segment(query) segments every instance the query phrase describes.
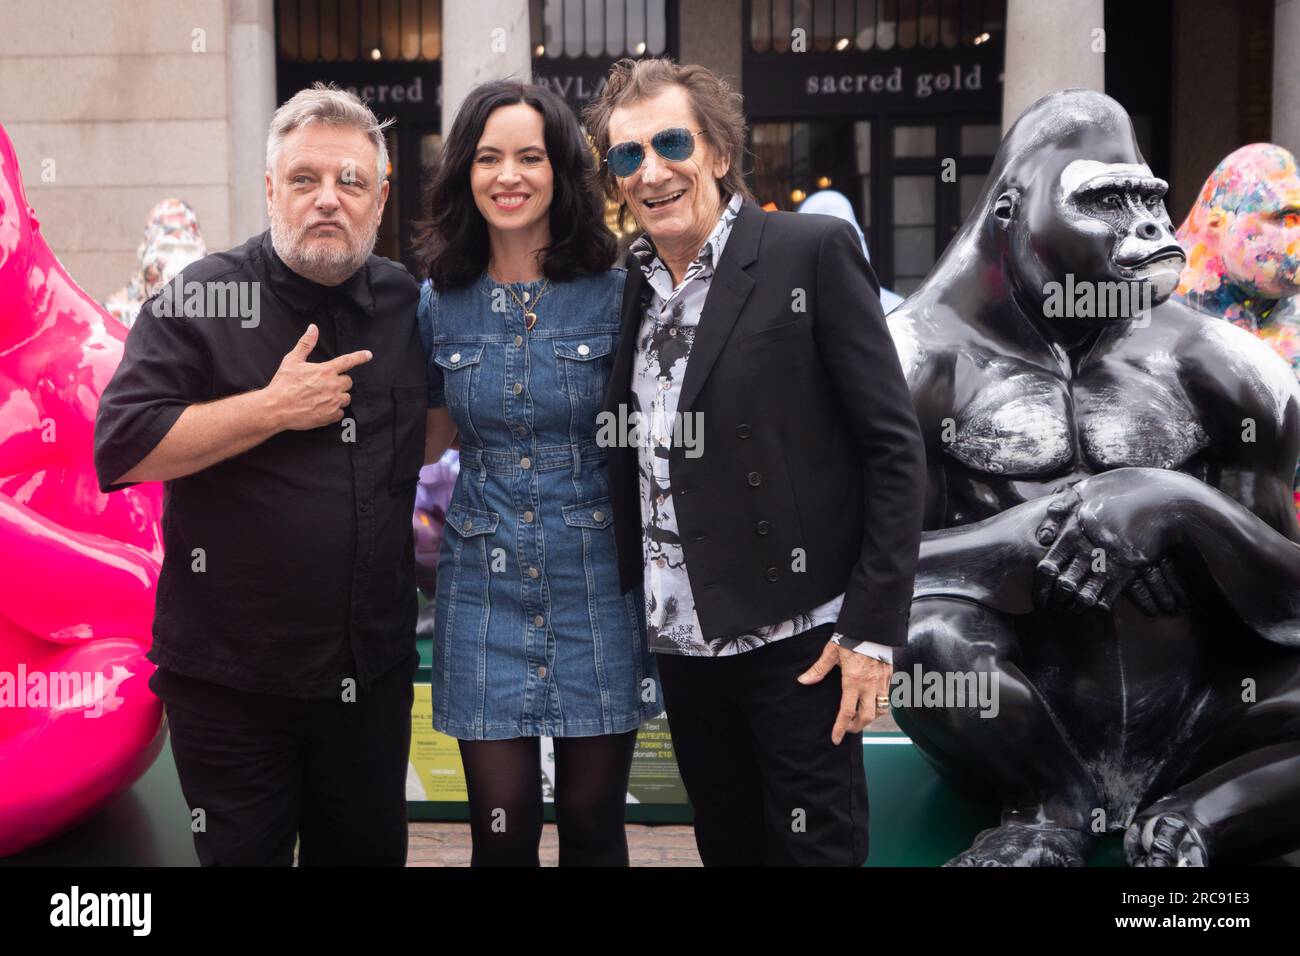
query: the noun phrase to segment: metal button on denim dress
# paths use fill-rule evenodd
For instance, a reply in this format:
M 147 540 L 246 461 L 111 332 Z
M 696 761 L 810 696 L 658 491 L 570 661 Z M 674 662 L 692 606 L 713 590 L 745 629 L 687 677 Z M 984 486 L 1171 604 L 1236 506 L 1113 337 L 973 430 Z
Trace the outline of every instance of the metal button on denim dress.
M 432 680 L 434 727 L 459 739 L 500 739 L 527 736 L 581 736 L 627 732 L 662 711 L 655 665 L 645 637 L 641 594 L 620 594 L 605 453 L 595 442 L 596 422 L 615 351 L 625 270 L 616 269 L 563 283 L 533 282 L 504 286 L 484 275 L 466 288 L 438 292 L 424 282 L 418 320 L 429 366 L 430 406 L 447 405 L 461 433 L 461 470 L 450 505 L 439 558 Z M 538 314 L 535 327 L 526 330 L 523 310 L 510 291 Z

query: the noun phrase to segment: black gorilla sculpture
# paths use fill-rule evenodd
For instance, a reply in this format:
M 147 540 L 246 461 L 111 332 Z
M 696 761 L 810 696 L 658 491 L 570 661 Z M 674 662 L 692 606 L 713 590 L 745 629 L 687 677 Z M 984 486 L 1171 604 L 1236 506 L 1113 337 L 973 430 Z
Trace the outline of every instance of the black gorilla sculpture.
M 928 446 L 927 518 L 907 647 L 895 653 L 896 680 L 913 674 L 978 675 L 997 685 L 997 717 L 964 706 L 912 707 L 898 694 L 895 718 L 928 757 L 957 781 L 996 794 L 1004 808 L 1001 826 L 984 832 L 949 865 L 1082 865 L 1100 833 L 1125 831 L 1126 856 L 1133 865 L 1193 865 L 1266 859 L 1300 847 L 1300 535 L 1289 492 L 1300 448 L 1300 391 L 1282 360 L 1247 332 L 1168 301 L 1184 261 L 1162 202 L 1166 187 L 1143 162 L 1126 112 L 1104 94 L 1071 89 L 1037 101 L 1008 132 L 976 209 L 920 289 L 888 317 Z

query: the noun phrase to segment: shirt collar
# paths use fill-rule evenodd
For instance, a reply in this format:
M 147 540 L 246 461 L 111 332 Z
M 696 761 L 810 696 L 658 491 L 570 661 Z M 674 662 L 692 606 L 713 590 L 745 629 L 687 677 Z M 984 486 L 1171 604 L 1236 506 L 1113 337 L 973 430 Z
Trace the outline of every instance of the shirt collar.
M 744 201 L 738 193 L 733 195 L 719 217 L 718 221 L 684 274 L 683 285 L 693 278 L 710 276 L 720 257 Z M 628 251 L 634 255 L 647 279 L 653 284 L 658 276 L 668 276 L 667 282 L 671 284 L 671 275 L 660 259 L 648 234 L 644 234 L 631 244 Z
M 266 269 L 267 282 L 275 296 L 290 309 L 300 314 L 316 313 L 323 301 L 331 295 L 340 295 L 354 304 L 367 316 L 374 316 L 375 298 L 371 287 L 369 261 L 338 286 L 324 286 L 302 276 L 287 266 L 274 250 L 270 229 L 262 234 L 261 250 Z

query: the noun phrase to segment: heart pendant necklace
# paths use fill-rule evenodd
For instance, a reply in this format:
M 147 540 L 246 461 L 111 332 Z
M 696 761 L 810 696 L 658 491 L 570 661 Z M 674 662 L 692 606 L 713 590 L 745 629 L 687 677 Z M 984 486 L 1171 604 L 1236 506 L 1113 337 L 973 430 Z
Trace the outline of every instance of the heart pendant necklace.
M 532 299 L 531 306 L 527 304 L 529 299 L 529 293 L 525 292 L 522 300 L 516 293 L 511 285 L 506 285 L 507 290 L 522 310 L 526 331 L 531 331 L 537 322 L 538 317 L 535 311 L 536 305 L 549 289 L 549 279 Z

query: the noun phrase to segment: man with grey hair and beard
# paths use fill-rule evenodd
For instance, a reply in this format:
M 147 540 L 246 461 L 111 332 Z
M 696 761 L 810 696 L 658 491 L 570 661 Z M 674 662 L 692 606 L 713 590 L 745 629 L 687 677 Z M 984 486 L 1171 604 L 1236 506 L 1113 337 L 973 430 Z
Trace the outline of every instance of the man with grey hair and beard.
M 265 186 L 271 229 L 236 248 L 200 259 L 145 305 L 127 337 L 123 361 L 103 394 L 95 428 L 95 461 L 101 490 L 109 492 L 143 481 L 165 481 L 164 558 L 157 591 L 150 687 L 164 700 L 181 786 L 191 810 L 196 849 L 203 865 L 290 865 L 296 841 L 300 865 L 405 864 L 407 845 L 405 786 L 414 677 L 416 602 L 411 514 L 426 441 L 426 375 L 416 321 L 418 286 L 402 266 L 371 254 L 389 188 L 383 125 L 353 94 L 319 84 L 296 95 L 277 110 L 268 135 Z

